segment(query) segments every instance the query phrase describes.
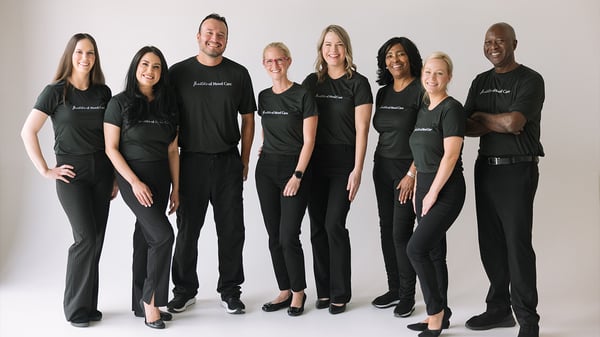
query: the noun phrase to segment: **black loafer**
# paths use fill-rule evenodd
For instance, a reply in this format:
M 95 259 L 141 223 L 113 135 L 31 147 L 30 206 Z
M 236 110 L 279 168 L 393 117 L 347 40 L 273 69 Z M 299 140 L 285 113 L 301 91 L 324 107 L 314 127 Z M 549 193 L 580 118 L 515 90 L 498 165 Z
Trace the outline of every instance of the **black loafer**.
M 272 312 L 277 311 L 281 309 L 289 307 L 291 303 L 292 299 L 292 295 L 290 295 L 287 299 L 283 301 L 278 303 L 274 303 L 270 302 L 266 303 L 262 306 L 262 310 L 266 312 Z
M 315 305 L 316 309 L 324 309 L 329 307 L 330 303 L 330 299 L 328 298 L 326 299 L 317 299 L 316 303 Z

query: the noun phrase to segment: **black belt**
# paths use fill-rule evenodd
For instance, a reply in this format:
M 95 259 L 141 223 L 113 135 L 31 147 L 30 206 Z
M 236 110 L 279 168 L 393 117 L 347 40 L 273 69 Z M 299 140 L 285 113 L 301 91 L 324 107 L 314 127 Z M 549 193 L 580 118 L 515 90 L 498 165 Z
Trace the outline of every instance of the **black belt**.
M 479 158 L 489 165 L 494 165 L 492 166 L 501 165 L 507 165 L 526 162 L 534 162 L 538 164 L 539 160 L 538 156 L 522 156 L 500 157 L 492 157 L 480 156 Z

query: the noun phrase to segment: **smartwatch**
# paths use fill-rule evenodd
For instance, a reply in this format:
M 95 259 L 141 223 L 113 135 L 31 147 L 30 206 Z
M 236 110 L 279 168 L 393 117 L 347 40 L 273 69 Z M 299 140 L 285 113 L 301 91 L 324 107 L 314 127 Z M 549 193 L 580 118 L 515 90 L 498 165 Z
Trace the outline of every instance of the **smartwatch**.
M 302 179 L 303 175 L 303 172 L 298 170 L 294 172 L 294 176 L 299 179 Z

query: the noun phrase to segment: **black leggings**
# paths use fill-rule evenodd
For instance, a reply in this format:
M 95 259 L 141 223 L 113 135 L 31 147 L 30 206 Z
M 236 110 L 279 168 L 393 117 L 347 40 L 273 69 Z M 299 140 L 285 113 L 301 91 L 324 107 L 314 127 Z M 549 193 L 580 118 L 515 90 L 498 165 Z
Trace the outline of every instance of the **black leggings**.
M 139 303 L 140 299 L 147 303 L 151 302 L 153 295 L 155 307 L 165 306 L 168 301 L 168 293 L 172 245 L 174 241 L 173 229 L 165 213 L 169 202 L 171 179 L 168 160 L 152 161 L 151 162 L 131 161 L 127 163 L 141 181 L 149 187 L 153 195 L 153 203 L 151 207 L 146 207 L 140 204 L 133 192 L 131 186 L 121 175 L 117 174 L 117 180 L 121 194 L 125 202 L 136 216 L 135 230 L 133 237 L 133 269 L 132 310 L 137 313 L 144 313 Z
M 277 282 L 280 290 L 292 289 L 295 293 L 304 290 L 306 286 L 304 256 L 302 246 L 299 238 L 301 231 L 301 226 L 307 205 L 308 190 L 310 181 L 307 171 L 301 181 L 300 187 L 296 195 L 292 197 L 283 197 L 283 191 L 294 171 L 298 160 L 298 156 L 276 155 L 262 153 L 257 164 L 255 176 L 258 195 L 265 224 L 269 237 L 269 248 Z
M 81 322 L 89 320 L 89 316 L 94 314 L 97 309 L 99 281 L 98 265 L 103 245 L 109 210 L 110 199 L 114 180 L 113 167 L 103 151 L 88 155 L 56 155 L 57 166 L 68 164 L 73 166 L 76 176 L 67 183 L 57 180 L 56 187 L 58 198 L 69 220 L 72 228 L 74 243 L 69 247 L 64 296 L 64 311 L 67 321 Z
M 455 170 L 439 193 L 436 201 L 425 216 L 421 217 L 422 205 L 423 198 L 428 192 L 436 173 L 418 173 L 417 180 L 417 187 L 415 197 L 415 206 L 418 224 L 407 246 L 407 253 L 419 279 L 428 315 L 434 315 L 447 307 L 448 271 L 446 261 L 446 233 L 458 216 L 464 203 L 466 190 L 463 173 Z

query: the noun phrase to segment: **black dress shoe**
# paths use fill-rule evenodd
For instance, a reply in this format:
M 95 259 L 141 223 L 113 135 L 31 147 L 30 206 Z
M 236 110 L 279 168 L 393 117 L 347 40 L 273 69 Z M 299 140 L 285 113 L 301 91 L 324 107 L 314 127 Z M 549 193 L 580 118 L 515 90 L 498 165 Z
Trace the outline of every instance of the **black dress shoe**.
M 157 320 L 153 322 L 147 322 L 146 319 L 144 319 L 145 325 L 151 328 L 156 329 L 164 329 L 165 327 L 165 323 L 160 319 Z
M 442 329 L 448 329 L 450 324 L 449 320 L 452 315 L 452 312 L 449 307 L 443 310 L 445 311 L 444 312 L 442 324 Z M 414 331 L 424 331 L 428 328 L 428 324 L 423 322 L 418 322 L 420 323 L 416 323 L 407 325 L 407 328 Z
M 345 303 L 341 305 L 337 305 L 331 304 L 329 306 L 329 312 L 332 314 L 338 314 L 343 313 L 346 309 L 346 303 Z
M 317 299 L 315 306 L 316 306 L 316 309 L 324 309 L 329 307 L 330 303 L 330 299 L 328 298 L 326 299 Z
M 291 306 L 289 307 L 287 312 L 289 316 L 297 316 L 301 315 L 304 311 L 304 308 L 307 297 L 308 296 L 304 293 L 301 307 L 295 307 Z
M 163 329 L 165 328 L 165 324 L 162 318 L 163 317 L 163 313 L 164 312 L 160 312 L 160 318 L 157 320 L 152 322 L 148 322 L 145 317 L 144 313 L 144 320 L 145 325 L 151 328 L 156 329 Z M 141 298 L 139 303 L 143 311 L 145 314 L 145 309 L 144 305 L 143 298 L 142 300 Z M 164 313 L 165 314 L 169 315 L 164 317 L 166 317 L 170 319 L 172 319 L 172 315 L 167 313 Z
M 170 321 L 173 319 L 173 315 L 170 313 L 162 311 L 160 311 L 160 319 L 164 321 Z M 141 317 L 139 318 L 145 317 L 144 313 L 134 312 L 134 315 L 137 317 Z
M 283 301 L 278 303 L 274 303 L 270 302 L 263 304 L 262 309 L 263 311 L 268 312 L 272 312 L 277 311 L 281 309 L 289 307 L 291 303 L 292 299 L 292 295 L 290 295 L 287 299 Z

